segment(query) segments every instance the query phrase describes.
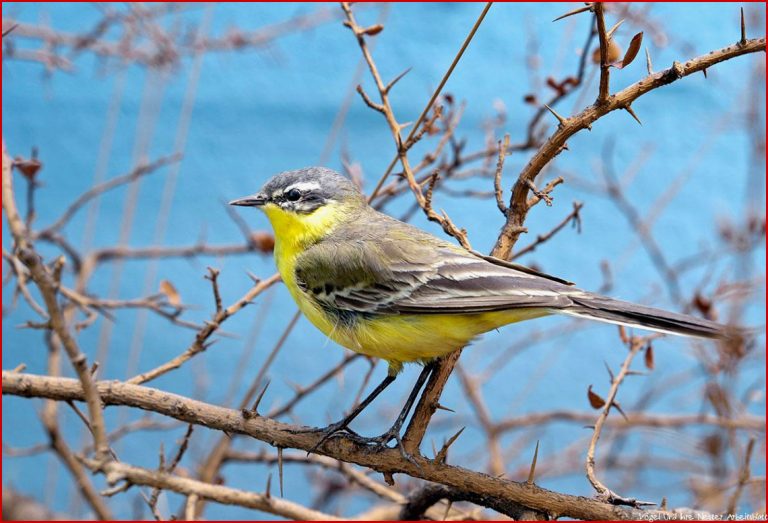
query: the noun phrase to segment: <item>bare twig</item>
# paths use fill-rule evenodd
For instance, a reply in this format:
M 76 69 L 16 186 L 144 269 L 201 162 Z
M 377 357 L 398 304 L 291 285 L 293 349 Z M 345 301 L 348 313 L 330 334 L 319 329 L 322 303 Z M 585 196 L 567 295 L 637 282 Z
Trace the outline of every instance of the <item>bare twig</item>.
M 515 254 L 512 258 L 513 260 L 533 251 L 539 246 L 548 241 L 555 235 L 565 227 L 568 223 L 572 223 L 578 227 L 580 219 L 580 212 L 583 207 L 583 204 L 579 202 L 573 202 L 573 209 L 561 222 L 548 232 L 544 234 L 538 235 L 535 241 L 519 250 Z
M 604 8 L 602 2 L 594 2 L 594 11 L 597 25 L 597 29 L 600 45 L 600 74 L 599 93 L 597 98 L 596 105 L 602 105 L 607 101 L 609 94 L 609 88 L 610 66 L 608 59 L 608 49 L 609 37 L 606 30 L 604 15 Z
M 421 124 L 445 85 L 485 17 L 493 2 L 487 2 L 484 8 L 453 60 L 451 64 L 427 103 L 421 114 L 414 125 L 405 141 L 406 144 L 411 140 L 418 130 Z M 369 202 L 374 200 L 386 179 L 389 175 L 400 157 L 396 155 L 392 160 L 369 197 Z M 384 85 L 384 92 L 388 95 L 388 87 Z
M 16 255 L 28 269 L 42 296 L 49 316 L 52 330 L 61 342 L 82 384 L 88 407 L 90 422 L 92 428 L 97 457 L 100 461 L 108 459 L 108 446 L 101 403 L 91 375 L 88 368 L 87 359 L 78 346 L 67 325 L 57 298 L 57 285 L 53 280 L 48 269 L 35 251 L 30 239 L 26 226 L 18 213 L 15 202 L 12 183 L 11 161 L 3 142 L 2 159 L 2 203 L 10 230 L 14 238 Z
M 197 334 L 194 341 L 184 352 L 165 363 L 151 370 L 142 373 L 128 380 L 127 383 L 139 384 L 148 382 L 179 367 L 199 353 L 204 351 L 208 346 L 206 342 L 211 335 L 218 330 L 221 324 L 238 311 L 250 303 L 253 299 L 280 279 L 279 275 L 275 274 L 253 286 L 243 297 L 228 307 L 218 311 L 208 323 Z
M 629 498 L 625 498 L 616 494 L 599 481 L 595 473 L 595 454 L 597 442 L 600 437 L 605 422 L 612 407 L 616 407 L 615 399 L 621 384 L 629 371 L 629 368 L 634 357 L 643 348 L 643 341 L 637 337 L 629 340 L 630 350 L 617 375 L 613 378 L 609 392 L 605 400 L 605 404 L 594 426 L 593 433 L 588 448 L 586 462 L 586 471 L 587 477 L 601 499 L 613 504 L 622 504 L 632 506 L 640 506 L 646 503 Z
M 497 164 L 494 179 L 494 192 L 498 209 L 505 217 L 508 210 L 504 202 L 503 195 L 503 190 L 501 184 L 503 166 L 509 145 L 510 137 L 508 133 L 504 137 L 503 142 L 499 140 L 499 151 Z

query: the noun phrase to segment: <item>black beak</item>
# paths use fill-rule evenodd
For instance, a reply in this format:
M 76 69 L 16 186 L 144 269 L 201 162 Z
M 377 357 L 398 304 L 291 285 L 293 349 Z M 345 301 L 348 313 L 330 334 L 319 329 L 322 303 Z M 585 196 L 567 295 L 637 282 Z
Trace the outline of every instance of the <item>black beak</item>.
M 261 206 L 267 203 L 268 199 L 263 193 L 258 193 L 253 195 L 238 199 L 230 201 L 228 205 L 245 206 Z

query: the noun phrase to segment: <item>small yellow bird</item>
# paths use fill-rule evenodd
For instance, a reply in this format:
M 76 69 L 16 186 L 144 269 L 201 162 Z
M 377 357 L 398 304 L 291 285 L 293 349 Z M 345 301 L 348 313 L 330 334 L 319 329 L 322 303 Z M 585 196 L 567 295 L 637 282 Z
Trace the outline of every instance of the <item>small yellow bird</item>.
M 259 207 L 266 213 L 275 231 L 275 259 L 281 277 L 303 314 L 328 337 L 353 351 L 386 360 L 389 364 L 388 376 L 350 415 L 324 429 L 325 435 L 317 446 L 330 436 L 344 429 L 393 380 L 406 362 L 429 362 L 463 347 L 480 334 L 507 324 L 553 314 L 564 314 L 673 334 L 714 338 L 726 337 L 725 327 L 714 322 L 621 301 L 580 290 L 563 280 L 494 258 L 477 255 L 373 209 L 358 189 L 346 178 L 328 168 L 313 167 L 277 174 L 256 194 L 229 202 L 233 205 Z M 420 389 L 433 367 L 427 364 L 394 426 L 379 438 L 359 438 L 383 446 L 393 439 L 399 441 L 399 431 Z

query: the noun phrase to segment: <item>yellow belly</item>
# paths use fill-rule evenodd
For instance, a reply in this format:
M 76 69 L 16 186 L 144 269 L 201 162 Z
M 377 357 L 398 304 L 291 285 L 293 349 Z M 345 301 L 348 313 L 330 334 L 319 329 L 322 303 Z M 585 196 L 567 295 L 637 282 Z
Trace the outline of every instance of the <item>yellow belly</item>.
M 355 351 L 387 360 L 396 371 L 404 362 L 425 361 L 448 354 L 465 346 L 472 340 L 479 335 L 509 323 L 547 315 L 541 310 L 528 309 L 474 314 L 430 314 L 381 316 L 368 320 L 362 320 L 350 331 L 336 336 L 328 335 L 335 341 Z
M 394 372 L 399 370 L 403 363 L 428 360 L 448 354 L 465 346 L 479 335 L 507 324 L 548 315 L 543 309 L 519 309 L 504 311 L 469 314 L 423 314 L 379 315 L 360 319 L 348 326 L 339 323 L 335 317 L 327 313 L 297 286 L 293 269 L 293 263 L 289 263 L 283 258 L 279 264 L 281 275 L 289 291 L 304 315 L 327 336 L 339 344 L 356 352 L 386 360 Z

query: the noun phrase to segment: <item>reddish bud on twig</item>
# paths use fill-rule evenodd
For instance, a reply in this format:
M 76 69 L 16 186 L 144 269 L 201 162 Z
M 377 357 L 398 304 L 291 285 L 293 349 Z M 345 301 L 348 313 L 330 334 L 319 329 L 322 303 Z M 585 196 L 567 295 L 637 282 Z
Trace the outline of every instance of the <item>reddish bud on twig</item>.
M 644 360 L 646 368 L 650 370 L 654 369 L 655 365 L 652 345 L 649 343 L 646 348 L 645 353 Z
M 373 36 L 379 34 L 382 30 L 383 32 L 384 26 L 381 24 L 376 24 L 361 30 L 360 33 L 369 36 Z

